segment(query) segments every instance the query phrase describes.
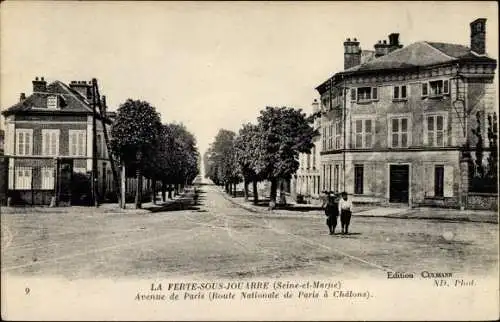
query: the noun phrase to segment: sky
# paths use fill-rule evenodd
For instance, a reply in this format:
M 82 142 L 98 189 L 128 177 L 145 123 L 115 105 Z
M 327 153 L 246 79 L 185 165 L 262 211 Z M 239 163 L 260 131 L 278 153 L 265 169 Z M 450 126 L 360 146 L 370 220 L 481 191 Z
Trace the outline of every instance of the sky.
M 396 31 L 403 45 L 425 40 L 469 45 L 470 30 L 469 23 L 479 17 L 487 18 L 487 52 L 492 58 L 498 59 L 498 19 L 496 2 L 220 2 L 163 2 L 8 1 L 0 3 L 0 108 L 5 109 L 16 103 L 21 92 L 31 95 L 33 78 L 43 76 L 48 82 L 98 79 L 102 94 L 106 95 L 110 110 L 115 110 L 128 98 L 147 100 L 160 112 L 163 122 L 181 122 L 196 136 L 201 154 L 207 149 L 220 128 L 236 131 L 246 122 L 255 122 L 260 110 L 268 106 L 289 106 L 311 111 L 311 102 L 319 95 L 314 89 L 331 75 L 343 69 L 343 41 L 347 38 L 358 38 L 363 49 L 373 50 L 373 45 Z

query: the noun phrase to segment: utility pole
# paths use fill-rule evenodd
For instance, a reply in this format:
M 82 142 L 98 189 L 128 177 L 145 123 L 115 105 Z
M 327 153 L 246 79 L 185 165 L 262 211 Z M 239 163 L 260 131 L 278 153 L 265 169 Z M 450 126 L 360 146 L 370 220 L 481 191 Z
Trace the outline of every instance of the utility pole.
M 96 107 L 97 103 L 96 100 L 96 93 L 92 85 L 92 160 L 91 179 L 92 203 L 95 207 L 99 206 L 98 202 L 97 179 L 97 138 L 96 131 L 97 133 L 96 124 Z M 92 82 L 94 84 L 94 78 Z

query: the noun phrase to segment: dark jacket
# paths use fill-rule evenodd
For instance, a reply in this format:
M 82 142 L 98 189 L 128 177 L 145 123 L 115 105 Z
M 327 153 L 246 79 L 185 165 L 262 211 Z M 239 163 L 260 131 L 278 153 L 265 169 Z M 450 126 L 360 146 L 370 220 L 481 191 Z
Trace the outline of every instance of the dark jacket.
M 325 215 L 328 216 L 337 216 L 339 215 L 338 208 L 338 204 L 334 199 L 330 197 L 328 200 L 325 210 Z

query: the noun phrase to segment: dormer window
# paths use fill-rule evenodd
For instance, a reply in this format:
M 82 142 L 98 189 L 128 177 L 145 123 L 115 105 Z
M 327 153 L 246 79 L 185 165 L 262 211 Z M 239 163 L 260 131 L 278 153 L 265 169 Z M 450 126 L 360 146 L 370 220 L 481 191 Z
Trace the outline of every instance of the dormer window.
M 50 109 L 57 109 L 58 107 L 58 97 L 56 96 L 49 96 L 47 99 L 47 108 Z

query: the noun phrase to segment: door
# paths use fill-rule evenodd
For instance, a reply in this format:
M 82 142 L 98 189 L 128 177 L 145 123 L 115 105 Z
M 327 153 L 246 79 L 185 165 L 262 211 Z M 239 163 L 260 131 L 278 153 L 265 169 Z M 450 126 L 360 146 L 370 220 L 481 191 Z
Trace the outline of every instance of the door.
M 65 205 L 69 206 L 71 204 L 72 196 L 72 185 L 73 163 L 73 159 L 63 159 L 59 160 L 58 183 L 58 199 L 59 205 Z
M 409 165 L 390 165 L 390 194 L 389 201 L 397 203 L 408 203 L 409 199 Z

